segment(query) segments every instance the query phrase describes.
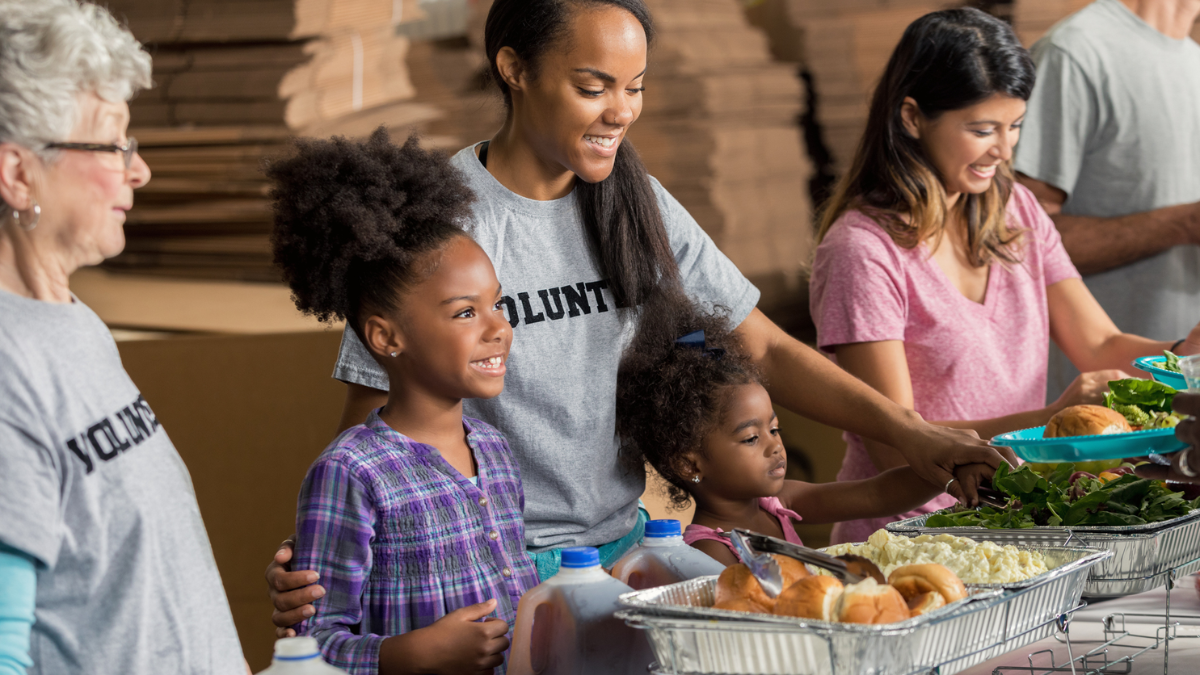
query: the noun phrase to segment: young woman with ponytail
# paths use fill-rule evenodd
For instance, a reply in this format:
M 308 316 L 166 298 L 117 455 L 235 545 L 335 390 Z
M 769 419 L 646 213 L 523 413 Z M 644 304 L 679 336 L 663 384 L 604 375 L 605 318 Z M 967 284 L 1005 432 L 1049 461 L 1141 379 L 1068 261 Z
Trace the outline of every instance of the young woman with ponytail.
M 844 369 L 899 404 L 947 427 L 973 430 L 984 437 L 1045 424 L 1054 413 L 1070 405 L 1099 402 L 1110 380 L 1127 376 L 1119 370 L 1137 357 L 1161 352 L 1173 345 L 1120 333 L 1084 285 L 1062 246 L 1057 230 L 1030 191 L 1014 182 L 1010 162 L 1036 74 L 1029 55 L 1006 24 L 973 8 L 929 13 L 909 26 L 895 50 L 872 99 L 867 127 L 856 157 L 821 215 L 810 297 L 820 348 L 832 354 Z M 848 450 L 838 479 L 861 480 L 910 461 L 908 455 L 882 443 L 847 432 Z M 1048 346 L 1052 337 L 1083 373 L 1057 401 L 1045 406 Z M 896 517 L 841 523 L 834 527 L 833 542 L 861 541 L 887 522 L 949 506 L 954 500 L 942 495 L 916 511 Z M 1200 350 L 1200 328 L 1180 350 Z
M 543 578 L 557 570 L 557 548 L 579 545 L 599 546 L 608 566 L 641 536 L 638 500 L 645 487 L 643 472 L 627 472 L 619 461 L 615 422 L 616 375 L 621 354 L 632 337 L 638 310 L 647 300 L 680 291 L 709 307 L 722 306 L 769 382 L 772 399 L 807 416 L 902 448 L 919 474 L 940 487 L 948 483 L 956 466 L 975 462 L 998 466 L 1003 456 L 965 432 L 934 427 L 837 369 L 820 355 L 786 335 L 754 307 L 759 295 L 677 201 L 648 174 L 624 135 L 639 116 L 653 25 L 643 0 L 496 0 L 487 19 L 485 43 L 491 70 L 507 106 L 507 119 L 492 139 L 461 150 L 452 161 L 478 199 L 472 207 L 471 234 L 491 258 L 504 289 L 504 303 L 514 334 L 503 394 L 491 400 L 466 402 L 467 413 L 504 431 L 521 466 L 525 490 L 525 536 Z M 334 376 L 349 385 L 342 427 L 358 424 L 386 400 L 387 378 L 347 330 Z M 283 570 L 291 552 L 286 544 L 267 573 L 277 609 L 275 624 L 286 628 L 305 616 L 306 604 L 323 592 L 310 572 Z

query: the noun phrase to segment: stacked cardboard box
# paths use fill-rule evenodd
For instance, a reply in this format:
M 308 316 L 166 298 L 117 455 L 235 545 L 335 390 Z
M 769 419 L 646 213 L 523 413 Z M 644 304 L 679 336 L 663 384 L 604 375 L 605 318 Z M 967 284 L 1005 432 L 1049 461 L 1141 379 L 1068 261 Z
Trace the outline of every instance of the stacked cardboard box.
M 852 161 L 866 123 L 870 97 L 898 41 L 909 24 L 926 13 L 964 4 L 957 0 L 776 0 L 785 5 L 786 19 L 793 28 L 793 39 L 800 40 L 800 48 L 777 47 L 774 51 L 795 54 L 812 76 L 816 102 L 815 115 L 822 137 L 831 153 L 835 172 L 841 175 Z M 789 33 L 775 30 L 773 35 L 786 39 Z
M 107 264 L 113 269 L 160 274 L 276 281 L 268 240 L 271 215 L 262 165 L 266 158 L 286 152 L 290 135 L 365 134 L 379 124 L 403 128 L 437 115 L 437 111 L 412 101 L 415 92 L 406 67 L 407 38 L 396 36 L 396 25 L 421 18 L 417 0 L 111 0 L 110 9 L 127 24 L 153 55 L 154 86 L 131 102 L 132 135 L 138 138 L 142 155 L 152 169 L 152 181 L 138 192 L 127 222 L 125 253 Z
M 135 36 L 152 47 L 156 86 L 131 105 L 134 125 L 284 124 L 294 131 L 359 110 L 410 98 L 413 93 L 403 65 L 407 39 L 396 35 L 395 25 L 421 17 L 417 0 L 112 0 L 110 10 L 127 20 Z
M 627 135 L 640 152 L 648 169 L 687 209 L 735 264 L 764 290 L 764 306 L 784 302 L 797 291 L 801 269 L 810 245 L 812 210 L 807 188 L 811 170 L 798 124 L 803 98 L 802 85 L 795 66 L 773 62 L 765 34 L 750 26 L 736 0 L 648 0 L 658 28 L 658 40 L 651 54 L 642 115 Z

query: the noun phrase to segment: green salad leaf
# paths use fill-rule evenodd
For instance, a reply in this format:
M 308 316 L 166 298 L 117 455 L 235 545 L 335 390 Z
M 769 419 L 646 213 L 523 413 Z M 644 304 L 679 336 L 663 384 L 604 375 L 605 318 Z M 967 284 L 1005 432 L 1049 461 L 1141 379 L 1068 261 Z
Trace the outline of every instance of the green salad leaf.
M 1024 529 L 1040 526 L 1067 526 L 1092 525 L 1124 526 L 1158 522 L 1182 516 L 1200 507 L 1200 497 L 1193 501 L 1186 500 L 1182 493 L 1168 490 L 1163 482 L 1140 478 L 1131 472 L 1109 481 L 1086 475 L 1077 475 L 1074 463 L 1060 463 L 1044 477 L 1027 465 L 1011 471 L 1006 464 L 1001 464 L 992 479 L 992 487 L 1006 497 L 1004 508 L 985 506 L 974 509 L 957 508 L 932 514 L 924 521 L 927 528 L 980 526 L 991 529 Z
M 1164 351 L 1165 361 L 1158 367 L 1169 371 L 1182 374 L 1179 364 L 1179 357 L 1170 351 Z
M 1170 412 L 1173 399 L 1176 393 L 1174 388 L 1156 381 L 1130 378 L 1108 382 L 1110 391 L 1105 397 L 1106 405 L 1113 408 L 1113 404 L 1136 405 L 1148 413 L 1153 411 Z

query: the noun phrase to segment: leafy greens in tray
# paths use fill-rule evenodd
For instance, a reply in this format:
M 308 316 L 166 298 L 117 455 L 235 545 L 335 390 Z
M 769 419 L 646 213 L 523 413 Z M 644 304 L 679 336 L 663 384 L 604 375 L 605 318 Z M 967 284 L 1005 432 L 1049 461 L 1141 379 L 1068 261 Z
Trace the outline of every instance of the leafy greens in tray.
M 1193 501 L 1185 500 L 1183 493 L 1169 491 L 1162 482 L 1140 478 L 1131 472 L 1108 481 L 1075 470 L 1074 464 L 1060 463 L 1049 475 L 1042 477 L 1026 465 L 1012 471 L 1002 462 L 992 480 L 992 487 L 1008 498 L 1004 508 L 984 507 L 969 510 L 958 507 L 954 510 L 936 513 L 928 517 L 924 526 L 932 528 L 945 527 L 980 526 L 991 529 L 1024 529 L 1039 526 L 1128 526 L 1164 521 L 1185 515 L 1193 509 L 1200 508 L 1200 497 Z

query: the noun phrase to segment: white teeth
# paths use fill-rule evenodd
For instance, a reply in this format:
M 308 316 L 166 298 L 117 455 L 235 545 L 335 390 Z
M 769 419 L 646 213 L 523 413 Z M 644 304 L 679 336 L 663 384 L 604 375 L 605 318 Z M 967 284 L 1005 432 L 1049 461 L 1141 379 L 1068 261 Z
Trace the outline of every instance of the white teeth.
M 611 148 L 615 143 L 617 139 L 615 138 L 601 137 L 586 135 L 584 139 L 605 148 Z
M 501 366 L 503 362 L 503 357 L 498 356 L 474 362 L 482 368 L 495 369 Z

